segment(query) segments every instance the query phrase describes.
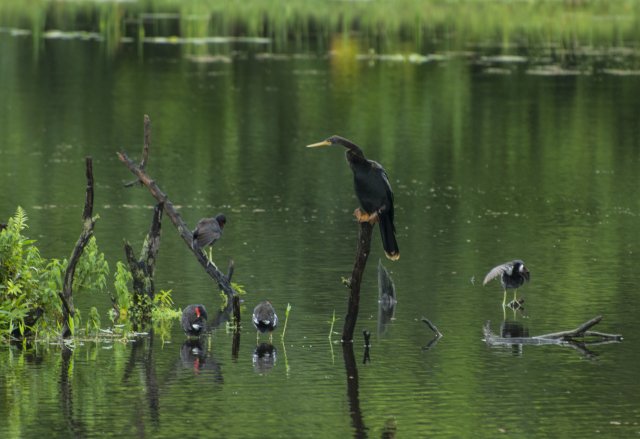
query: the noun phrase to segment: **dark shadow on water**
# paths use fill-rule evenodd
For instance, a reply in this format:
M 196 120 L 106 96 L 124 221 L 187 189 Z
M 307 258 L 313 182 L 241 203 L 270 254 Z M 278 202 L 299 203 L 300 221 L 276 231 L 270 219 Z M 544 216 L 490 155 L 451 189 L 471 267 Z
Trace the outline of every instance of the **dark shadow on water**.
M 500 333 L 501 337 L 506 338 L 514 338 L 529 337 L 529 329 L 521 322 L 516 321 L 512 320 L 504 320 L 500 326 Z M 523 345 L 515 343 L 511 345 L 512 354 L 516 356 L 521 356 L 523 353 Z
M 154 427 L 159 427 L 159 389 L 155 365 L 154 354 L 154 333 L 152 328 L 148 336 L 135 339 L 131 345 L 131 349 L 128 361 L 125 367 L 123 378 L 123 384 L 127 384 L 133 375 L 137 364 L 140 363 L 144 369 L 144 387 L 146 390 L 146 403 L 148 407 L 150 417 Z M 136 424 L 139 434 L 145 435 L 146 429 L 144 413 L 140 405 L 136 405 Z
M 74 419 L 73 398 L 73 389 L 70 379 L 72 372 L 72 367 L 71 363 L 73 352 L 69 347 L 63 344 L 61 355 L 62 357 L 59 383 L 60 387 L 60 392 L 62 415 L 66 422 L 68 430 L 72 437 L 78 438 L 87 437 L 86 426 L 80 421 Z
M 353 347 L 353 343 L 343 343 L 342 345 L 347 381 L 347 394 L 353 430 L 353 436 L 356 438 L 367 438 L 367 429 L 364 424 L 363 416 L 361 411 L 359 397 L 359 383 L 358 372 Z
M 254 372 L 261 374 L 268 373 L 275 365 L 277 358 L 277 349 L 273 345 L 269 343 L 264 342 L 255 347 L 252 357 L 252 360 Z

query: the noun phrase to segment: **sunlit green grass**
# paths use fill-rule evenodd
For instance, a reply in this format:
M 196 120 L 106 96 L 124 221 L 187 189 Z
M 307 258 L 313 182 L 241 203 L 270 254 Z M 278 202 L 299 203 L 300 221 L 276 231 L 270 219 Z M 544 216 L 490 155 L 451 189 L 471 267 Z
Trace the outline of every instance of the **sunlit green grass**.
M 489 44 L 496 47 L 561 45 L 565 47 L 633 45 L 640 34 L 640 2 L 633 0 L 382 0 L 359 1 L 277 0 L 197 0 L 191 1 L 169 0 L 153 0 L 133 2 L 117 2 L 27 0 L 0 2 L 0 26 L 29 29 L 37 39 L 50 29 L 91 31 L 99 33 L 109 45 L 117 45 L 123 37 L 140 39 L 150 35 L 172 36 L 183 38 L 214 36 L 270 37 L 276 46 L 295 44 L 330 44 L 333 35 L 342 34 L 354 35 L 379 51 L 393 50 L 410 44 L 413 51 L 436 47 L 459 48 L 469 44 Z

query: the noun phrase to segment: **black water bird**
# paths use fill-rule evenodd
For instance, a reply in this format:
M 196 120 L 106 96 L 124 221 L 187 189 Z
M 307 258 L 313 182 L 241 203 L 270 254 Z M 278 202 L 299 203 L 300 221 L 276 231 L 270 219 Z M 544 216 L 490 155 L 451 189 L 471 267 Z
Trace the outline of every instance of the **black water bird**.
M 192 243 L 192 247 L 203 249 L 209 245 L 213 245 L 222 236 L 223 230 L 227 220 L 224 214 L 219 214 L 211 218 L 204 218 L 200 219 L 192 233 L 193 240 Z
M 321 142 L 309 145 L 306 147 L 318 147 L 334 145 L 341 145 L 347 149 L 346 157 L 354 176 L 354 189 L 363 212 L 358 208 L 354 213 L 360 222 L 368 221 L 372 223 L 379 222 L 383 246 L 387 259 L 396 260 L 400 257 L 399 248 L 395 237 L 394 214 L 394 196 L 385 170 L 380 164 L 372 160 L 367 159 L 360 147 L 348 140 L 339 136 L 333 136 Z
M 185 333 L 190 336 L 198 336 L 206 331 L 207 313 L 204 305 L 198 304 L 193 304 L 186 307 L 183 311 L 181 319 L 181 325 Z
M 272 339 L 272 332 L 276 327 L 278 323 L 278 318 L 270 301 L 263 301 L 256 306 L 253 311 L 252 318 L 253 324 L 257 330 L 257 341 L 260 333 L 269 332 L 270 342 Z
M 514 289 L 514 301 L 516 301 L 517 289 L 523 285 L 525 281 L 529 281 L 530 277 L 530 273 L 522 260 L 517 259 L 512 261 L 504 263 L 493 268 L 486 275 L 483 282 L 483 286 L 495 278 L 500 277 L 501 283 L 504 290 L 503 303 L 503 308 L 506 304 L 506 295 L 507 289 Z
M 211 218 L 204 218 L 200 219 L 192 233 L 192 247 L 194 250 L 203 249 L 208 246 L 213 246 L 216 241 L 221 238 L 226 221 L 226 218 L 224 214 L 219 214 Z M 209 254 L 209 261 L 211 261 L 211 254 Z

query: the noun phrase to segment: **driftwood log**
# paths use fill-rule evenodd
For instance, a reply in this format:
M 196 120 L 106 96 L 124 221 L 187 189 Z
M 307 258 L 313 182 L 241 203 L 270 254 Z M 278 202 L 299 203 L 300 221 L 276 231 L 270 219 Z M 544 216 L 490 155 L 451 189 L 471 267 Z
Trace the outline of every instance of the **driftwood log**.
M 502 337 L 493 333 L 488 320 L 483 327 L 484 339 L 488 346 L 513 345 L 557 345 L 568 346 L 576 349 L 582 353 L 589 356 L 593 355 L 586 347 L 602 344 L 620 342 L 624 338 L 619 334 L 612 334 L 589 330 L 602 320 L 602 316 L 596 316 L 574 329 L 546 334 L 530 337 Z
M 219 270 L 215 264 L 207 260 L 206 256 L 198 249 L 192 247 L 192 233 L 183 220 L 166 194 L 162 191 L 151 177 L 150 177 L 123 152 L 118 152 L 117 155 L 120 160 L 139 180 L 150 192 L 155 199 L 164 205 L 164 211 L 176 228 L 180 236 L 190 250 L 207 273 L 216 281 L 220 288 L 230 299 L 237 294 L 227 277 Z
M 76 266 L 82 254 L 84 249 L 93 235 L 93 231 L 97 217 L 92 217 L 94 198 L 94 183 L 91 157 L 86 157 L 85 162 L 87 183 L 85 200 L 85 204 L 83 212 L 83 229 L 68 262 L 64 277 L 63 288 L 59 295 L 63 305 L 62 314 L 63 318 L 62 337 L 69 338 L 72 334 L 69 323 L 70 319 L 74 318 L 75 310 L 73 303 L 72 288 Z
M 342 342 L 352 342 L 359 309 L 360 292 L 362 279 L 370 251 L 373 225 L 368 222 L 359 222 L 359 234 L 355 261 L 351 277 L 346 283 L 350 290 L 347 313 L 344 324 L 342 336 Z

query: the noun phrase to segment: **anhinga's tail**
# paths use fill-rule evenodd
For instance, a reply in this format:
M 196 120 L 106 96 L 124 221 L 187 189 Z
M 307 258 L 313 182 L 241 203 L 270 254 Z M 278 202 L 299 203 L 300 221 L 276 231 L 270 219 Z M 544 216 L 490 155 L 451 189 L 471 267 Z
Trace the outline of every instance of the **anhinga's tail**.
M 400 258 L 399 248 L 395 236 L 395 229 L 392 218 L 383 212 L 379 217 L 379 224 L 383 247 L 387 258 L 394 261 Z

